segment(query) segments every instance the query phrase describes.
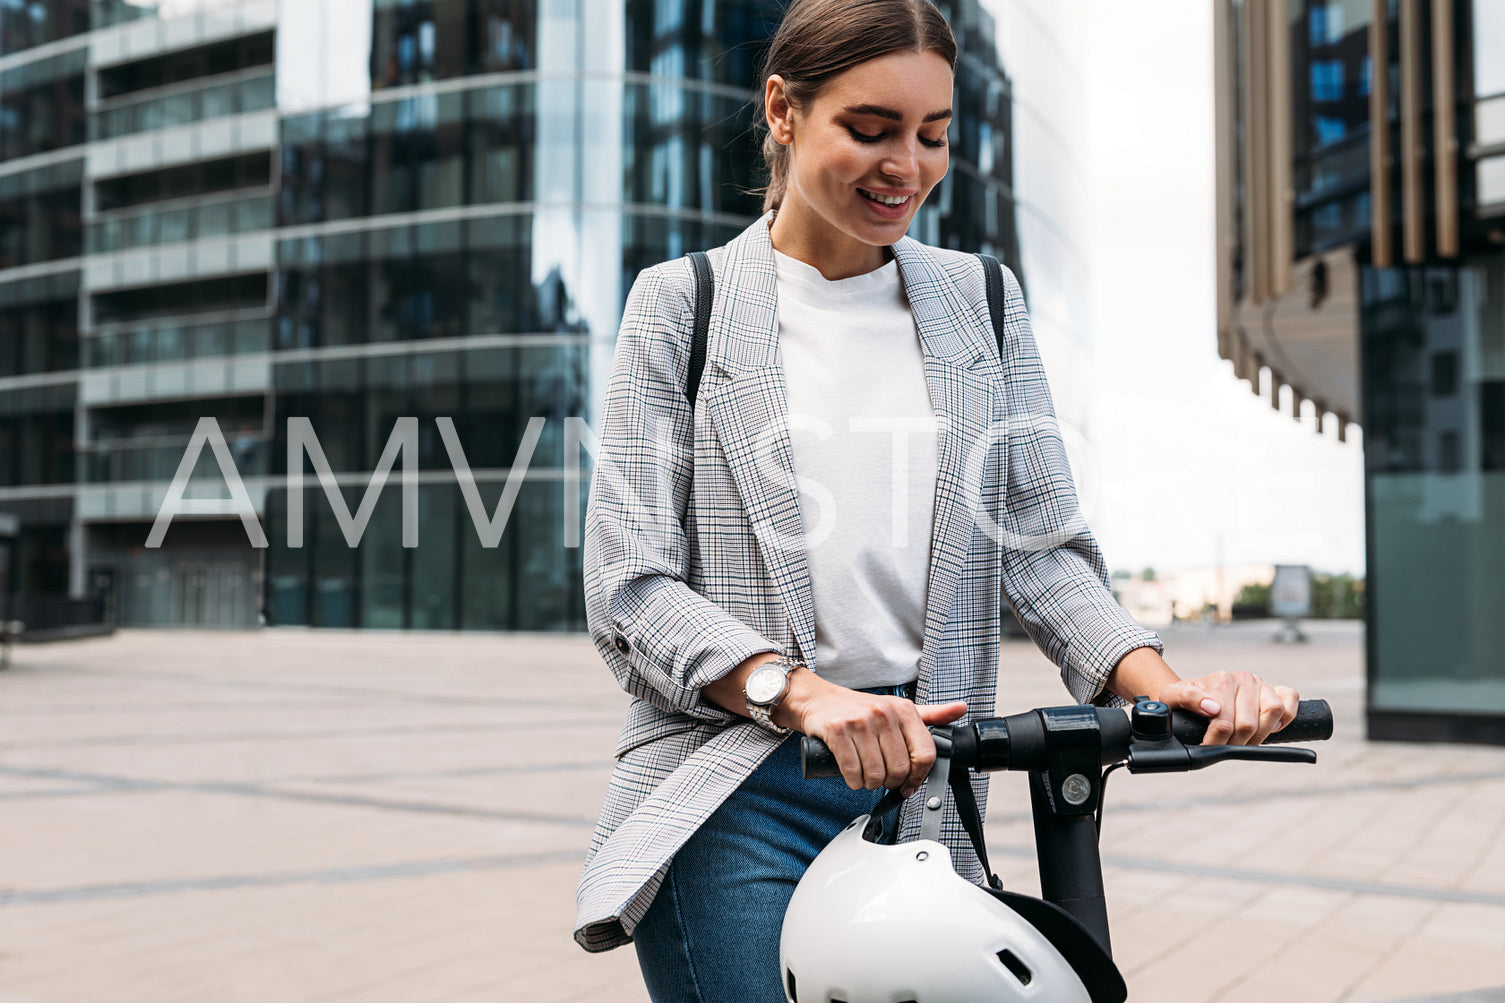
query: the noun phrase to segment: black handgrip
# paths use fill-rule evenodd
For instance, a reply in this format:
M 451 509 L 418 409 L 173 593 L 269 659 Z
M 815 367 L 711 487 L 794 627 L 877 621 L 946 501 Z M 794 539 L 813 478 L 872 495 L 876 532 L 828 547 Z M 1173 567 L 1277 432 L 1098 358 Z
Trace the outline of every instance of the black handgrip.
M 840 768 L 834 756 L 824 742 L 818 738 L 807 736 L 801 736 L 801 764 L 802 776 L 806 779 L 828 778 L 841 776 Z
M 1297 717 L 1284 728 L 1266 738 L 1264 744 L 1300 743 L 1326 740 L 1332 737 L 1333 729 L 1333 720 L 1330 707 L 1325 700 L 1316 699 L 1299 701 Z M 1184 743 L 1190 745 L 1200 744 L 1205 734 L 1209 719 L 1191 712 L 1177 710 L 1172 712 L 1172 730 L 1174 735 Z
M 827 746 L 822 740 L 809 736 L 801 736 L 801 764 L 802 776 L 806 779 L 832 778 L 841 776 L 839 765 Z M 951 748 L 952 761 L 968 764 L 975 764 L 977 752 L 976 741 L 971 728 L 963 726 L 954 729 L 950 726 L 939 725 L 929 729 L 942 749 Z

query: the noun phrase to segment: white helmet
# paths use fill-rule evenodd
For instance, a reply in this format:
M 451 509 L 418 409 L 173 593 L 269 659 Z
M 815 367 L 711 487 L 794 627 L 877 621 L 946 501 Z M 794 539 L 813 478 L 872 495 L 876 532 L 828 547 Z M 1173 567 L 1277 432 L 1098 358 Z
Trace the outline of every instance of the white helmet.
M 993 894 L 957 875 L 944 845 L 928 840 L 881 846 L 862 838 L 869 816 L 857 818 L 817 856 L 795 890 L 783 922 L 779 958 L 788 1003 L 1090 1003 L 1091 996 L 1072 966 L 1041 932 Z

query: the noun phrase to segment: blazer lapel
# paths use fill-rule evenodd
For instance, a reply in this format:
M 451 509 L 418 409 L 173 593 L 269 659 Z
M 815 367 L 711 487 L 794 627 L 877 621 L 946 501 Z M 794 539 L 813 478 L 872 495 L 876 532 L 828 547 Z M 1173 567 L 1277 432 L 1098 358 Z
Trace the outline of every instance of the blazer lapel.
M 778 342 L 776 274 L 765 216 L 728 244 L 717 281 L 708 342 L 707 367 L 700 400 L 735 481 L 767 571 L 782 597 L 800 657 L 816 664 L 814 608 L 794 469 L 786 388 Z
M 973 535 L 988 454 L 1004 452 L 988 449 L 997 375 L 995 340 L 979 318 L 977 308 L 965 298 L 929 248 L 905 236 L 894 247 L 904 287 L 920 335 L 928 392 L 939 423 L 938 466 L 918 698 L 927 699 L 940 648 L 955 604 Z

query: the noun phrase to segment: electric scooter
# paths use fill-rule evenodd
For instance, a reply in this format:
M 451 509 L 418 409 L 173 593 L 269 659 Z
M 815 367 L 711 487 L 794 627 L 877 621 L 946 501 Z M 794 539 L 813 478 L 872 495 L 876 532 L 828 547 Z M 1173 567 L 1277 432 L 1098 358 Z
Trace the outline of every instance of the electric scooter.
M 1018 992 L 1007 997 L 1048 1003 L 1089 1000 L 1093 1003 L 1123 1003 L 1128 989 L 1112 958 L 1099 844 L 1104 789 L 1108 774 L 1122 767 L 1133 773 L 1186 772 L 1229 761 L 1316 763 L 1312 750 L 1274 747 L 1282 744 L 1330 739 L 1334 722 L 1326 701 L 1301 701 L 1296 719 L 1259 746 L 1201 746 L 1208 719 L 1142 697 L 1127 715 L 1123 710 L 1085 706 L 1053 707 L 933 729 L 938 759 L 925 785 L 921 840 L 938 838 L 948 784 L 988 880 L 986 891 L 1025 922 L 1032 943 L 1049 942 L 1036 950 L 1034 967 L 1022 961 L 1020 952 L 1000 950 L 997 957 L 1018 983 Z M 1042 899 L 1005 891 L 988 865 L 981 824 L 967 771 L 1028 771 Z M 807 778 L 840 776 L 836 761 L 822 741 L 802 738 L 802 770 Z M 901 802 L 894 793 L 877 807 L 860 834 L 871 843 L 882 829 L 882 817 Z M 812 865 L 811 873 L 822 873 L 822 857 L 843 852 L 837 844 L 853 845 L 858 834 L 849 826 Z M 836 1003 L 836 999 L 801 998 L 791 972 L 786 970 L 786 994 L 793 1003 Z M 844 1003 L 868 1003 L 855 997 Z

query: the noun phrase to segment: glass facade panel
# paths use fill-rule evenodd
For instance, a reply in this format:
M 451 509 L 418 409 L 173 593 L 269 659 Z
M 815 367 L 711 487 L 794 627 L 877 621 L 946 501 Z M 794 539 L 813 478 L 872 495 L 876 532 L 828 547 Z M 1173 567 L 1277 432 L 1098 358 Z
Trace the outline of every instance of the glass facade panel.
M 1505 156 L 1497 156 L 1483 159 L 1476 164 L 1476 190 L 1478 202 L 1481 208 L 1487 207 L 1498 208 L 1505 205 Z
M 50 58 L 33 61 L 0 73 L 0 162 L 80 144 L 87 140 L 87 118 L 85 109 L 83 72 L 87 57 L 86 50 L 76 50 Z
M 349 548 L 326 496 L 319 490 L 306 493 L 305 547 L 296 550 L 286 547 L 286 494 L 280 494 L 268 507 L 269 551 L 268 619 L 273 624 L 435 629 L 574 630 L 585 627 L 579 561 L 560 558 L 573 552 L 564 549 L 562 481 L 555 470 L 529 472 L 498 545 L 485 548 L 454 483 L 425 484 L 420 491 L 418 547 L 401 547 L 401 498 L 396 479 L 390 479 L 356 548 Z M 478 478 L 480 496 L 488 514 L 494 511 L 505 481 L 504 475 Z M 365 486 L 345 486 L 343 495 L 353 513 Z
M 1480 98 L 1505 94 L 1505 7 L 1498 3 L 1478 0 L 1468 5 L 1472 12 L 1472 47 L 1475 93 Z
M 578 343 L 559 346 L 516 346 L 279 365 L 276 370 L 276 456 L 285 455 L 287 418 L 308 417 L 334 472 L 357 472 L 373 470 L 400 416 L 419 416 L 419 464 L 424 471 L 451 471 L 451 459 L 438 434 L 437 417 L 451 417 L 467 463 L 473 470 L 504 469 L 511 465 L 530 418 L 543 417 L 547 423 L 534 455 L 537 462 L 555 466 L 562 458 L 564 419 L 585 414 L 588 345 Z
M 196 313 L 243 310 L 265 306 L 268 290 L 268 276 L 262 272 L 185 282 L 141 287 L 96 294 L 92 297 L 93 315 L 96 322 L 103 324 L 192 315 Z M 140 337 L 149 328 L 131 332 L 133 337 Z M 144 357 L 141 361 L 153 361 Z
M 371 76 L 372 88 L 387 88 L 467 75 L 534 68 L 534 43 L 537 31 L 537 0 L 420 0 L 416 2 L 377 0 L 373 20 Z
M 170 93 L 146 92 L 140 95 L 131 94 L 112 100 L 92 117 L 92 139 L 105 139 L 220 117 L 268 109 L 275 106 L 275 75 L 269 71 L 252 71 L 249 75 L 239 74 L 233 79 L 208 82 L 190 90 L 176 90 Z
M 357 551 L 359 566 L 360 626 L 370 628 L 400 629 L 405 627 L 405 568 L 407 554 L 402 546 L 402 496 L 394 481 L 389 481 L 394 487 L 382 491 Z
M 1505 666 L 1497 655 L 1505 644 L 1505 585 L 1498 572 L 1505 560 L 1505 483 L 1505 263 L 1496 256 L 1462 265 L 1364 271 L 1362 280 L 1366 463 L 1370 516 L 1369 596 L 1372 634 L 1370 708 L 1398 712 L 1498 715 L 1505 711 Z
M 1291 5 L 1290 28 L 1293 178 L 1296 194 L 1296 259 L 1367 236 L 1370 225 L 1369 100 L 1371 73 L 1368 38 L 1372 5 L 1352 0 L 1301 0 Z M 1399 52 L 1392 42 L 1390 53 Z
M 468 517 L 464 515 L 458 487 L 453 484 L 425 484 L 420 487 L 421 534 L 434 538 L 426 544 L 421 535 L 418 547 L 411 549 L 411 564 L 409 610 L 409 626 L 416 629 L 457 629 L 460 625 L 460 608 L 456 601 L 458 561 L 460 549 L 459 532 L 473 533 Z M 434 433 L 430 426 L 422 431 Z
M 753 114 L 745 99 L 685 90 L 677 85 L 589 81 L 582 85 L 571 82 L 521 83 L 375 103 L 367 116 L 328 112 L 288 119 L 283 129 L 281 223 L 292 224 L 499 202 L 577 201 L 584 150 L 574 146 L 575 130 L 544 129 L 540 122 L 574 123 L 577 106 L 623 108 L 622 185 L 619 191 L 600 193 L 606 199 L 753 216 L 761 212 L 761 197 L 749 193 L 760 184 L 760 156 L 750 129 Z M 539 146 L 539 133 L 569 136 L 570 147 Z M 544 163 L 554 168 L 540 178 Z
M 236 468 L 243 477 L 267 474 L 273 465 L 269 439 L 263 432 L 264 399 L 260 395 L 187 401 L 169 401 L 95 408 L 90 411 L 91 437 L 80 452 L 80 480 L 92 483 L 171 480 L 184 456 L 188 444 L 201 416 L 214 418 L 227 443 Z M 217 486 L 225 479 L 210 449 L 200 452 L 192 477 Z
M 70 384 L 55 386 L 29 387 L 0 394 L 0 487 L 72 484 L 75 480 L 74 438 L 76 387 Z
M 11 0 L 0 5 L 0 58 L 31 48 L 85 32 L 90 29 L 89 0 Z
M 286 349 L 341 344 L 449 338 L 500 333 L 587 333 L 583 322 L 574 314 L 570 290 L 555 272 L 533 279 L 532 242 L 534 223 L 532 216 L 506 216 L 378 230 L 335 238 L 311 238 L 282 242 L 277 348 Z
M 98 367 L 156 362 L 172 362 L 269 351 L 270 323 L 263 309 L 241 319 L 225 317 L 205 322 L 193 321 L 138 325 L 115 325 L 95 332 L 85 340 L 84 366 Z M 76 317 L 76 304 L 71 310 Z
M 80 205 L 83 168 L 82 160 L 0 177 L 0 269 L 78 256 L 82 249 L 82 228 Z
M 271 229 L 273 199 L 268 190 L 246 196 L 230 196 L 191 205 L 164 203 L 112 212 L 89 226 L 89 252 L 111 252 L 155 244 L 174 244 L 203 236 L 225 236 Z
M 79 365 L 78 292 L 79 281 L 77 273 L 65 273 L 0 285 L 0 377 L 24 375 L 73 369 Z
M 121 95 L 184 83 L 206 77 L 270 66 L 274 60 L 273 33 L 263 32 L 222 41 L 175 49 L 162 54 L 101 68 L 97 75 L 100 100 L 107 100 Z
M 628 0 L 625 4 L 626 24 L 626 66 L 629 71 L 651 73 L 664 66 L 665 52 L 677 52 L 673 59 L 683 77 L 748 91 L 773 31 L 782 16 L 784 5 L 780 0 L 648 0 Z

